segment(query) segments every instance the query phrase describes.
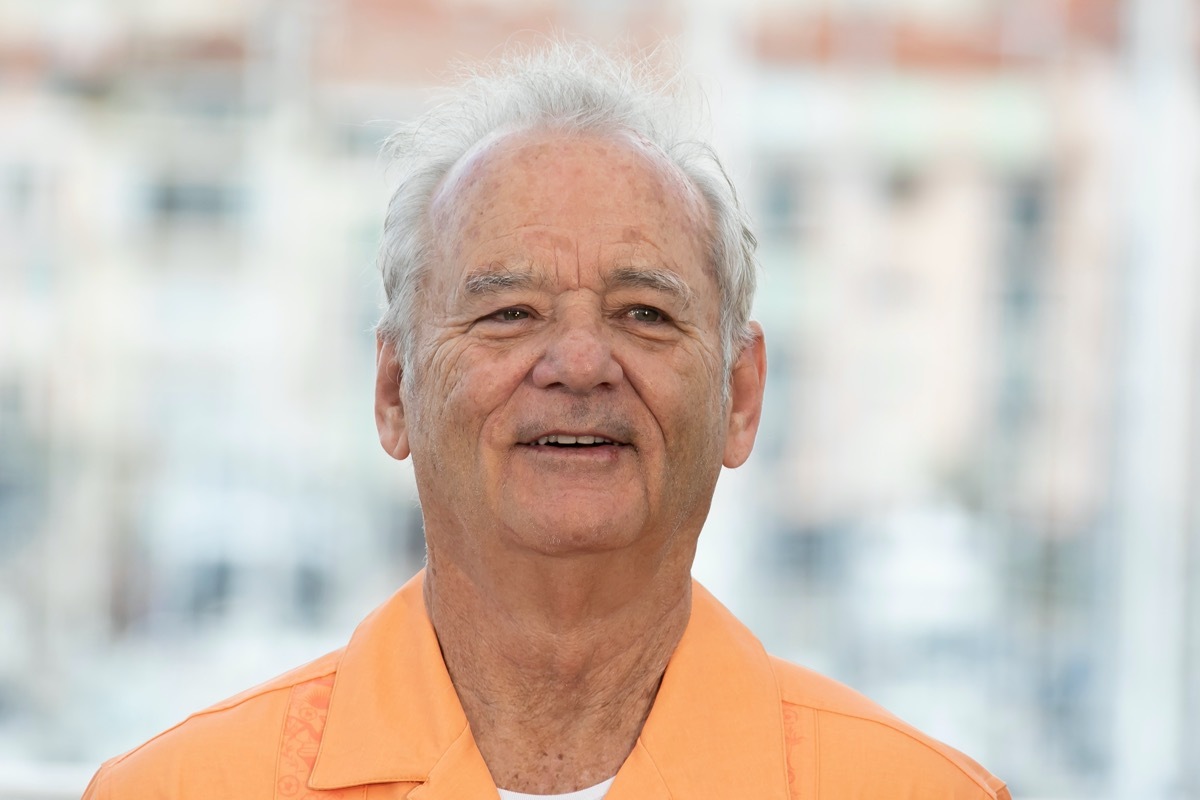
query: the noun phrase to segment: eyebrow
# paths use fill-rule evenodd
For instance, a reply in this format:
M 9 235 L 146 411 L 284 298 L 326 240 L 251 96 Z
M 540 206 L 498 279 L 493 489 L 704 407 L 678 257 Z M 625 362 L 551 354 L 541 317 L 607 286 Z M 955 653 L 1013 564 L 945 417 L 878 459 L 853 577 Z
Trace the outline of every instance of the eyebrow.
M 612 270 L 605 282 L 608 289 L 648 289 L 674 296 L 686 307 L 693 300 L 693 291 L 685 281 L 672 271 L 659 268 L 620 267 Z M 528 270 L 500 269 L 483 267 L 468 273 L 463 287 L 468 295 L 479 297 L 501 293 L 506 291 L 536 288 L 545 285 L 545 278 Z
M 497 270 L 493 268 L 484 267 L 468 273 L 464 286 L 467 294 L 475 296 L 484 296 L 516 289 L 530 289 L 545 282 L 530 271 L 506 269 Z
M 646 268 L 623 267 L 612 270 L 606 282 L 610 288 L 644 288 L 675 296 L 684 305 L 689 305 L 693 297 L 693 291 L 686 282 L 675 273 L 662 268 Z

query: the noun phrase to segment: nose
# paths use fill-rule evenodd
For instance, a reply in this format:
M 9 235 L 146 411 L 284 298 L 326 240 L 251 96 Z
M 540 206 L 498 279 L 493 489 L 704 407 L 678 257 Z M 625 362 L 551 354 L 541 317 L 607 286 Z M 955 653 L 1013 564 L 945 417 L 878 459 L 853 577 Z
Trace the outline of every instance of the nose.
M 532 371 L 533 383 L 540 388 L 563 388 L 573 393 L 582 394 L 603 386 L 615 386 L 623 377 L 623 369 L 614 356 L 611 335 L 598 315 L 577 311 L 555 322 L 546 332 L 547 338 L 545 348 Z

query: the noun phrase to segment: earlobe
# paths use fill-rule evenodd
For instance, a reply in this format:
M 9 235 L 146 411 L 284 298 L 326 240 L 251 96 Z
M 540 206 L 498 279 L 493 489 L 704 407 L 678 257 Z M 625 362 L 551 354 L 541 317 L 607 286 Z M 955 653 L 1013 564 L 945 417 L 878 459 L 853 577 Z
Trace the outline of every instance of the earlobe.
M 377 365 L 375 407 L 375 415 L 380 443 L 387 453 L 399 461 L 410 455 L 403 398 L 401 366 L 397 357 L 395 345 L 377 334 Z
M 766 375 L 766 354 L 764 336 L 760 325 L 756 322 L 751 322 L 752 339 L 745 346 L 733 364 L 730 376 L 730 396 L 725 447 L 723 457 L 723 466 L 735 469 L 747 460 L 752 449 L 760 422 Z

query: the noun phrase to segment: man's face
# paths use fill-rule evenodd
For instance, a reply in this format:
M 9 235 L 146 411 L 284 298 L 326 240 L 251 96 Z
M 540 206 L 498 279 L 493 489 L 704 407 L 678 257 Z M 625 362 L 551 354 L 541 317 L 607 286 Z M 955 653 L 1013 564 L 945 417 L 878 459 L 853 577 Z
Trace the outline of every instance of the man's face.
M 411 451 L 431 549 L 451 545 L 477 554 L 515 548 L 555 555 L 604 551 L 632 546 L 659 549 L 682 532 L 694 539 L 705 517 L 722 460 L 735 466 L 748 455 L 761 399 L 761 339 L 755 380 L 734 380 L 734 398 L 724 404 L 718 289 L 705 260 L 706 212 L 701 200 L 674 167 L 636 142 L 624 138 L 525 133 L 500 138 L 468 157 L 453 170 L 435 196 L 430 218 L 440 244 L 440 258 L 424 285 L 411 373 L 397 379 L 389 345 L 382 346 L 377 415 L 384 447 L 399 458 Z M 753 405 L 748 435 L 742 408 Z

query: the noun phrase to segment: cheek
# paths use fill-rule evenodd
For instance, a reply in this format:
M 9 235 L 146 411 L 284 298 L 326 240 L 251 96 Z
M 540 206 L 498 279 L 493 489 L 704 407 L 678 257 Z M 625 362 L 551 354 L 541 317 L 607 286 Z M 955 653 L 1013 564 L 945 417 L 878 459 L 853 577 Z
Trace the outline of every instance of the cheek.
M 512 394 L 523 378 L 523 361 L 510 353 L 497 353 L 480 347 L 461 347 L 448 352 L 436 354 L 427 371 L 438 376 L 424 388 L 428 393 L 428 404 L 436 414 L 457 427 L 472 430 L 487 425 L 494 412 L 501 408 Z
M 455 414 L 454 405 L 449 399 L 460 392 L 460 388 L 463 384 L 461 354 L 454 348 L 448 345 L 437 345 L 422 349 L 414 360 L 412 390 L 412 424 L 414 437 L 437 436 L 440 428 L 444 427 L 447 419 Z
M 680 375 L 681 385 L 677 390 L 681 404 L 678 414 L 678 425 L 675 434 L 683 440 L 678 444 L 687 449 L 691 457 L 703 462 L 714 457 L 712 453 L 721 453 L 723 449 L 723 435 L 725 411 L 722 400 L 721 367 L 715 359 L 701 358 L 692 360 Z

